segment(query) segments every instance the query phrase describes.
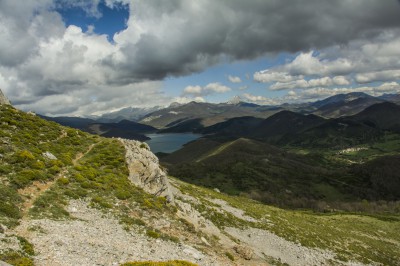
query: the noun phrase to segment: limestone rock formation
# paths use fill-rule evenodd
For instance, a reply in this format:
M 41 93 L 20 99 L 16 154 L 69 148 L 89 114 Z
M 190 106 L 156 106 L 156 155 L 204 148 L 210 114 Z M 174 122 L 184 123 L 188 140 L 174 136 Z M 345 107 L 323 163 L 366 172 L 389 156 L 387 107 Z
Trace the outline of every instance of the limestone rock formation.
M 136 185 L 142 188 L 147 192 L 156 196 L 162 196 L 166 197 L 167 201 L 173 203 L 174 199 L 169 182 L 166 175 L 165 171 L 160 168 L 158 159 L 150 150 L 149 146 L 145 143 L 133 140 L 122 139 L 118 139 L 122 142 L 126 150 L 125 156 L 129 171 L 129 179 Z
M 3 93 L 1 89 L 0 90 L 0 105 L 5 105 L 3 104 L 10 105 L 10 101 L 8 99 Z

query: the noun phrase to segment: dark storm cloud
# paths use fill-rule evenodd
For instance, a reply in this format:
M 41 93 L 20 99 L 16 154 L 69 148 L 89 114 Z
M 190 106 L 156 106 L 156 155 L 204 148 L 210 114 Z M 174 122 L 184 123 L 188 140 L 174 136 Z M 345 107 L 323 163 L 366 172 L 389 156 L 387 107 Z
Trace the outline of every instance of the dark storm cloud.
M 305 51 L 311 49 L 319 49 L 337 44 L 344 45 L 355 39 L 367 39 L 376 36 L 385 30 L 400 27 L 400 6 L 398 1 L 394 0 L 383 1 L 369 0 L 335 0 L 323 1 L 319 0 L 273 1 L 258 0 L 246 1 L 233 0 L 219 1 L 180 1 L 164 2 L 150 0 L 134 3 L 131 11 L 136 18 L 132 23 L 143 25 L 144 32 L 135 43 L 128 44 L 122 48 L 123 53 L 127 55 L 130 63 L 125 65 L 130 71 L 129 75 L 139 78 L 161 79 L 168 75 L 182 75 L 201 70 L 210 64 L 218 62 L 221 56 L 228 56 L 230 60 L 243 59 L 251 59 L 267 53 L 292 52 Z

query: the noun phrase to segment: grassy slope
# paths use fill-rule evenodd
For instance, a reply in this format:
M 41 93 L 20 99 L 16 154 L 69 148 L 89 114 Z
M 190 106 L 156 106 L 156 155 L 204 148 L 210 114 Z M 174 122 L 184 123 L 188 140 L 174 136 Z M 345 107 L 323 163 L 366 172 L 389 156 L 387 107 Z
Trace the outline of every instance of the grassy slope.
M 308 247 L 313 247 L 332 250 L 337 254 L 336 259 L 340 261 L 356 260 L 365 263 L 381 263 L 385 265 L 396 265 L 400 259 L 399 249 L 400 245 L 400 215 L 374 216 L 338 213 L 334 214 L 319 214 L 308 211 L 285 210 L 258 203 L 247 198 L 230 196 L 225 194 L 218 193 L 213 190 L 186 184 L 182 182 L 181 190 L 201 200 L 202 204 L 196 207 L 208 214 L 208 218 L 221 228 L 225 226 L 249 226 L 269 230 L 284 238 Z M 234 218 L 230 215 L 222 215 L 213 211 L 212 204 L 208 201 L 215 198 L 222 199 L 234 207 L 244 210 L 246 214 L 264 222 L 253 223 Z
M 23 215 L 19 210 L 27 199 L 20 196 L 17 189 L 29 187 L 34 181 L 47 182 L 51 181 L 62 171 L 63 176 L 35 200 L 34 205 L 28 215 L 35 218 L 47 217 L 53 219 L 70 219 L 69 214 L 63 209 L 69 198 L 86 198 L 95 207 L 115 214 L 126 227 L 138 226 L 149 232 L 156 232 L 152 228 L 147 228 L 146 224 L 139 217 L 126 215 L 129 210 L 141 210 L 159 215 L 174 217 L 174 208 L 166 205 L 163 199 L 150 196 L 134 186 L 127 180 L 127 170 L 124 160 L 124 150 L 120 143 L 114 140 L 99 138 L 49 122 L 16 110 L 10 107 L 0 106 L 1 114 L 1 172 L 0 198 L 1 196 L 0 223 L 15 226 Z M 246 198 L 225 195 L 211 190 L 179 182 L 182 191 L 199 199 L 201 203 L 194 206 L 207 218 L 214 222 L 221 229 L 225 226 L 250 226 L 270 230 L 278 235 L 309 247 L 327 248 L 338 253 L 338 260 L 355 260 L 363 262 L 377 262 L 387 265 L 395 265 L 400 259 L 398 251 L 400 243 L 400 217 L 396 215 L 368 216 L 348 214 L 318 214 L 310 212 L 285 210 L 261 204 Z M 245 210 L 247 215 L 257 218 L 261 222 L 253 223 L 244 221 L 226 213 L 221 213 L 214 210 L 209 198 L 221 198 L 237 208 Z M 30 258 L 34 253 L 25 239 L 20 239 L 21 244 L 25 247 L 23 253 L 14 253 L 0 254 L 0 259 L 15 264 L 22 262 L 31 265 Z M 47 151 L 52 152 L 59 160 L 47 160 L 41 154 Z M 161 232 L 157 232 L 157 237 L 175 241 L 177 240 Z M 79 160 L 74 161 L 78 154 L 87 152 L 92 145 L 94 147 Z M 25 175 L 26 171 L 36 171 L 31 175 Z M 188 231 L 181 227 L 180 231 Z
M 301 204 L 290 201 L 297 201 L 297 198 L 322 199 L 343 199 L 347 197 L 342 184 L 335 180 L 331 165 L 322 165 L 326 163 L 317 156 L 292 154 L 271 145 L 248 139 L 240 139 L 233 141 L 215 145 L 210 145 L 195 157 L 186 156 L 187 152 L 191 153 L 192 150 L 200 145 L 204 148 L 208 140 L 200 140 L 201 144 L 195 142 L 187 145 L 180 151 L 162 159 L 165 163 L 171 163 L 169 166 L 171 174 L 189 182 L 210 187 L 216 187 L 228 193 L 237 194 L 244 192 L 255 198 L 271 203 L 296 205 Z
M 375 201 L 383 200 L 390 201 L 395 201 L 400 198 L 395 189 L 400 185 L 399 172 L 395 165 L 396 157 L 400 152 L 400 134 L 388 133 L 375 142 L 351 146 L 354 150 L 344 151 L 337 149 L 316 148 L 289 145 L 279 148 L 258 141 L 246 139 L 238 139 L 234 141 L 220 142 L 210 139 L 200 139 L 188 144 L 184 148 L 160 159 L 169 169 L 171 174 L 188 182 L 209 187 L 216 187 L 223 191 L 234 195 L 245 192 L 252 198 L 279 206 L 302 207 L 321 209 L 339 208 L 343 210 L 353 210 L 364 209 L 365 205 L 355 204 L 353 209 L 347 202 L 360 202 L 364 199 Z M 385 168 L 385 181 L 379 182 L 380 164 L 389 166 Z M 372 211 L 380 211 L 375 206 Z M 388 207 L 381 210 L 387 211 Z
M 144 222 L 137 218 L 126 216 L 126 212 L 135 208 L 152 212 L 172 215 L 175 209 L 166 205 L 165 199 L 151 196 L 135 186 L 128 179 L 128 171 L 125 161 L 125 150 L 121 143 L 116 140 L 102 138 L 61 126 L 53 122 L 49 122 L 17 110 L 9 106 L 0 106 L 1 118 L 1 128 L 0 132 L 2 144 L 0 148 L 1 159 L 0 170 L 0 223 L 12 228 L 18 225 L 21 218 L 26 218 L 22 211 L 25 202 L 32 199 L 22 196 L 20 192 L 24 189 L 37 189 L 32 183 L 36 182 L 52 185 L 35 199 L 32 206 L 29 210 L 28 217 L 35 218 L 48 218 L 56 220 L 70 219 L 68 212 L 64 209 L 69 199 L 85 198 L 90 201 L 93 207 L 113 212 L 127 228 L 134 225 L 143 226 L 144 230 L 153 230 L 146 227 Z M 32 262 L 30 257 L 35 253 L 29 253 L 23 251 L 10 251 L 0 254 L 0 260 L 5 260 L 12 264 L 18 264 L 25 261 L 29 266 Z M 50 160 L 43 156 L 43 152 L 50 152 L 59 159 Z M 175 238 L 158 233 L 158 237 L 172 240 Z
M 53 122 L 49 122 L 32 115 L 21 112 L 9 106 L 0 106 L 0 128 L 1 144 L 0 149 L 1 159 L 0 170 L 1 184 L 0 188 L 2 193 L 0 195 L 7 195 L 7 200 L 1 202 L 0 211 L 0 222 L 11 226 L 22 216 L 17 207 L 23 200 L 16 191 L 31 185 L 33 181 L 46 182 L 52 180 L 65 168 L 71 166 L 73 158 L 79 153 L 84 152 L 89 146 L 97 141 L 96 137 L 73 129 L 63 127 Z M 56 156 L 57 160 L 51 160 L 46 158 L 42 153 L 49 152 Z M 12 216 L 7 210 L 12 207 L 16 212 Z

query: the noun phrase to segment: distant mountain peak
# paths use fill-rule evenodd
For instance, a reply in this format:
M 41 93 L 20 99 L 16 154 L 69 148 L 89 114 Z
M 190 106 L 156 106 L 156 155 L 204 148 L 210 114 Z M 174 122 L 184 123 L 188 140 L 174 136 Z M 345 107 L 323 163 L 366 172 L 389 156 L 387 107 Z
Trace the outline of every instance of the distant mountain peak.
M 177 102 L 173 102 L 167 107 L 171 108 L 175 108 L 181 106 L 182 104 Z
M 11 105 L 10 101 L 8 99 L 3 93 L 1 89 L 0 90 L 0 105 Z
M 365 99 L 369 98 L 373 99 L 376 98 L 372 96 L 363 92 L 350 92 L 352 93 L 342 94 L 338 94 L 327 98 L 322 100 L 317 101 L 311 104 L 315 107 L 319 108 L 327 105 L 341 103 L 347 103 L 361 98 Z
M 227 104 L 231 104 L 236 105 L 242 102 L 242 100 L 240 96 L 237 95 L 235 96 L 231 99 L 228 101 L 227 100 Z

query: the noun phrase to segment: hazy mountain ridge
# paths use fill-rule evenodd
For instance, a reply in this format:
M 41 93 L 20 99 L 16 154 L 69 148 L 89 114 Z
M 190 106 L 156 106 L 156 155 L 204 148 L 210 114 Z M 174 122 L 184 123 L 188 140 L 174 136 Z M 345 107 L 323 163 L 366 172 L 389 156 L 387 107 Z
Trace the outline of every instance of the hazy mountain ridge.
M 134 121 L 136 122 L 140 120 L 148 114 L 156 111 L 163 108 L 160 106 L 155 106 L 153 107 L 143 108 L 127 107 L 116 111 L 103 114 L 95 120 L 102 123 L 117 123 L 123 120 L 127 120 Z
M 190 102 L 190 103 L 178 106 L 169 107 L 149 114 L 139 122 L 151 125 L 158 128 L 164 128 L 173 123 L 175 127 L 179 122 L 181 123 L 187 121 L 187 120 L 200 119 L 203 126 L 209 126 L 226 120 L 230 118 L 244 116 L 267 117 L 275 111 L 269 111 L 269 107 L 266 107 L 241 103 L 237 104 L 232 104 L 222 103 L 218 104 Z
M 150 139 L 143 134 L 155 132 L 157 129 L 153 127 L 135 122 L 126 120 L 123 120 L 117 123 L 97 123 L 89 124 L 84 130 L 90 133 L 100 135 L 106 137 L 119 137 L 128 139 L 144 141 Z
M 273 115 L 282 111 L 287 111 L 304 115 L 313 114 L 327 118 L 335 118 L 353 115 L 374 104 L 384 102 L 381 98 L 374 97 L 364 93 L 349 93 L 336 95 L 322 100 L 311 103 L 295 104 L 284 104 L 280 106 L 264 106 L 243 102 L 238 99 L 231 103 L 223 103 L 219 104 L 191 102 L 186 104 L 171 104 L 168 108 L 153 107 L 157 111 L 151 112 L 152 108 L 143 109 L 133 108 L 126 108 L 121 110 L 121 113 L 140 112 L 147 109 L 148 113 L 138 122 L 136 122 L 136 118 L 128 120 L 128 116 L 114 116 L 116 113 L 111 113 L 109 117 L 118 122 L 114 123 L 103 123 L 98 121 L 111 121 L 106 119 L 97 120 L 74 117 L 55 117 L 45 118 L 49 120 L 58 122 L 63 125 L 73 127 L 93 133 L 104 132 L 104 136 L 117 137 L 122 137 L 139 140 L 144 140 L 147 138 L 142 134 L 148 132 L 137 131 L 134 126 L 125 128 L 119 125 L 120 121 L 127 120 L 146 125 L 159 129 L 159 133 L 176 133 L 191 132 L 209 134 L 216 130 L 210 126 L 222 127 L 226 127 L 222 124 L 216 125 L 224 122 L 231 123 L 242 121 L 242 131 L 249 131 L 254 130 L 256 135 L 258 131 L 266 130 L 261 128 L 257 129 L 254 122 L 245 125 L 246 122 L 240 117 L 252 117 L 255 119 L 265 119 Z M 247 137 L 244 133 L 235 132 L 236 129 L 231 125 L 230 127 L 225 129 L 225 134 Z M 388 100 L 392 99 L 396 99 L 397 95 L 386 95 L 384 98 Z M 102 116 L 107 117 L 108 113 Z
M 329 97 L 323 100 L 309 103 L 297 104 L 285 104 L 278 106 L 262 106 L 236 100 L 232 102 L 217 104 L 192 102 L 187 104 L 179 105 L 174 105 L 149 114 L 139 122 L 151 125 L 157 128 L 161 128 L 169 132 L 183 132 L 184 128 L 186 132 L 193 131 L 201 132 L 201 127 L 208 127 L 228 120 L 232 118 L 251 116 L 257 118 L 268 118 L 274 114 L 284 110 L 303 114 L 313 114 L 329 118 L 336 118 L 344 116 L 350 116 L 362 111 L 366 108 L 377 103 L 383 102 L 386 100 L 376 97 L 363 93 L 349 93 L 347 94 L 341 94 Z M 194 123 L 191 121 L 199 121 L 191 131 L 187 123 Z M 396 99 L 395 95 L 386 96 L 387 100 Z
M 122 120 L 116 123 L 100 123 L 92 119 L 87 118 L 73 117 L 48 117 L 40 115 L 39 116 L 49 121 L 53 121 L 58 123 L 61 125 L 70 127 L 82 130 L 89 133 L 99 135 L 106 137 L 120 137 L 128 139 L 144 141 L 150 139 L 144 135 L 150 133 L 157 131 L 157 129 L 150 126 L 127 120 Z

